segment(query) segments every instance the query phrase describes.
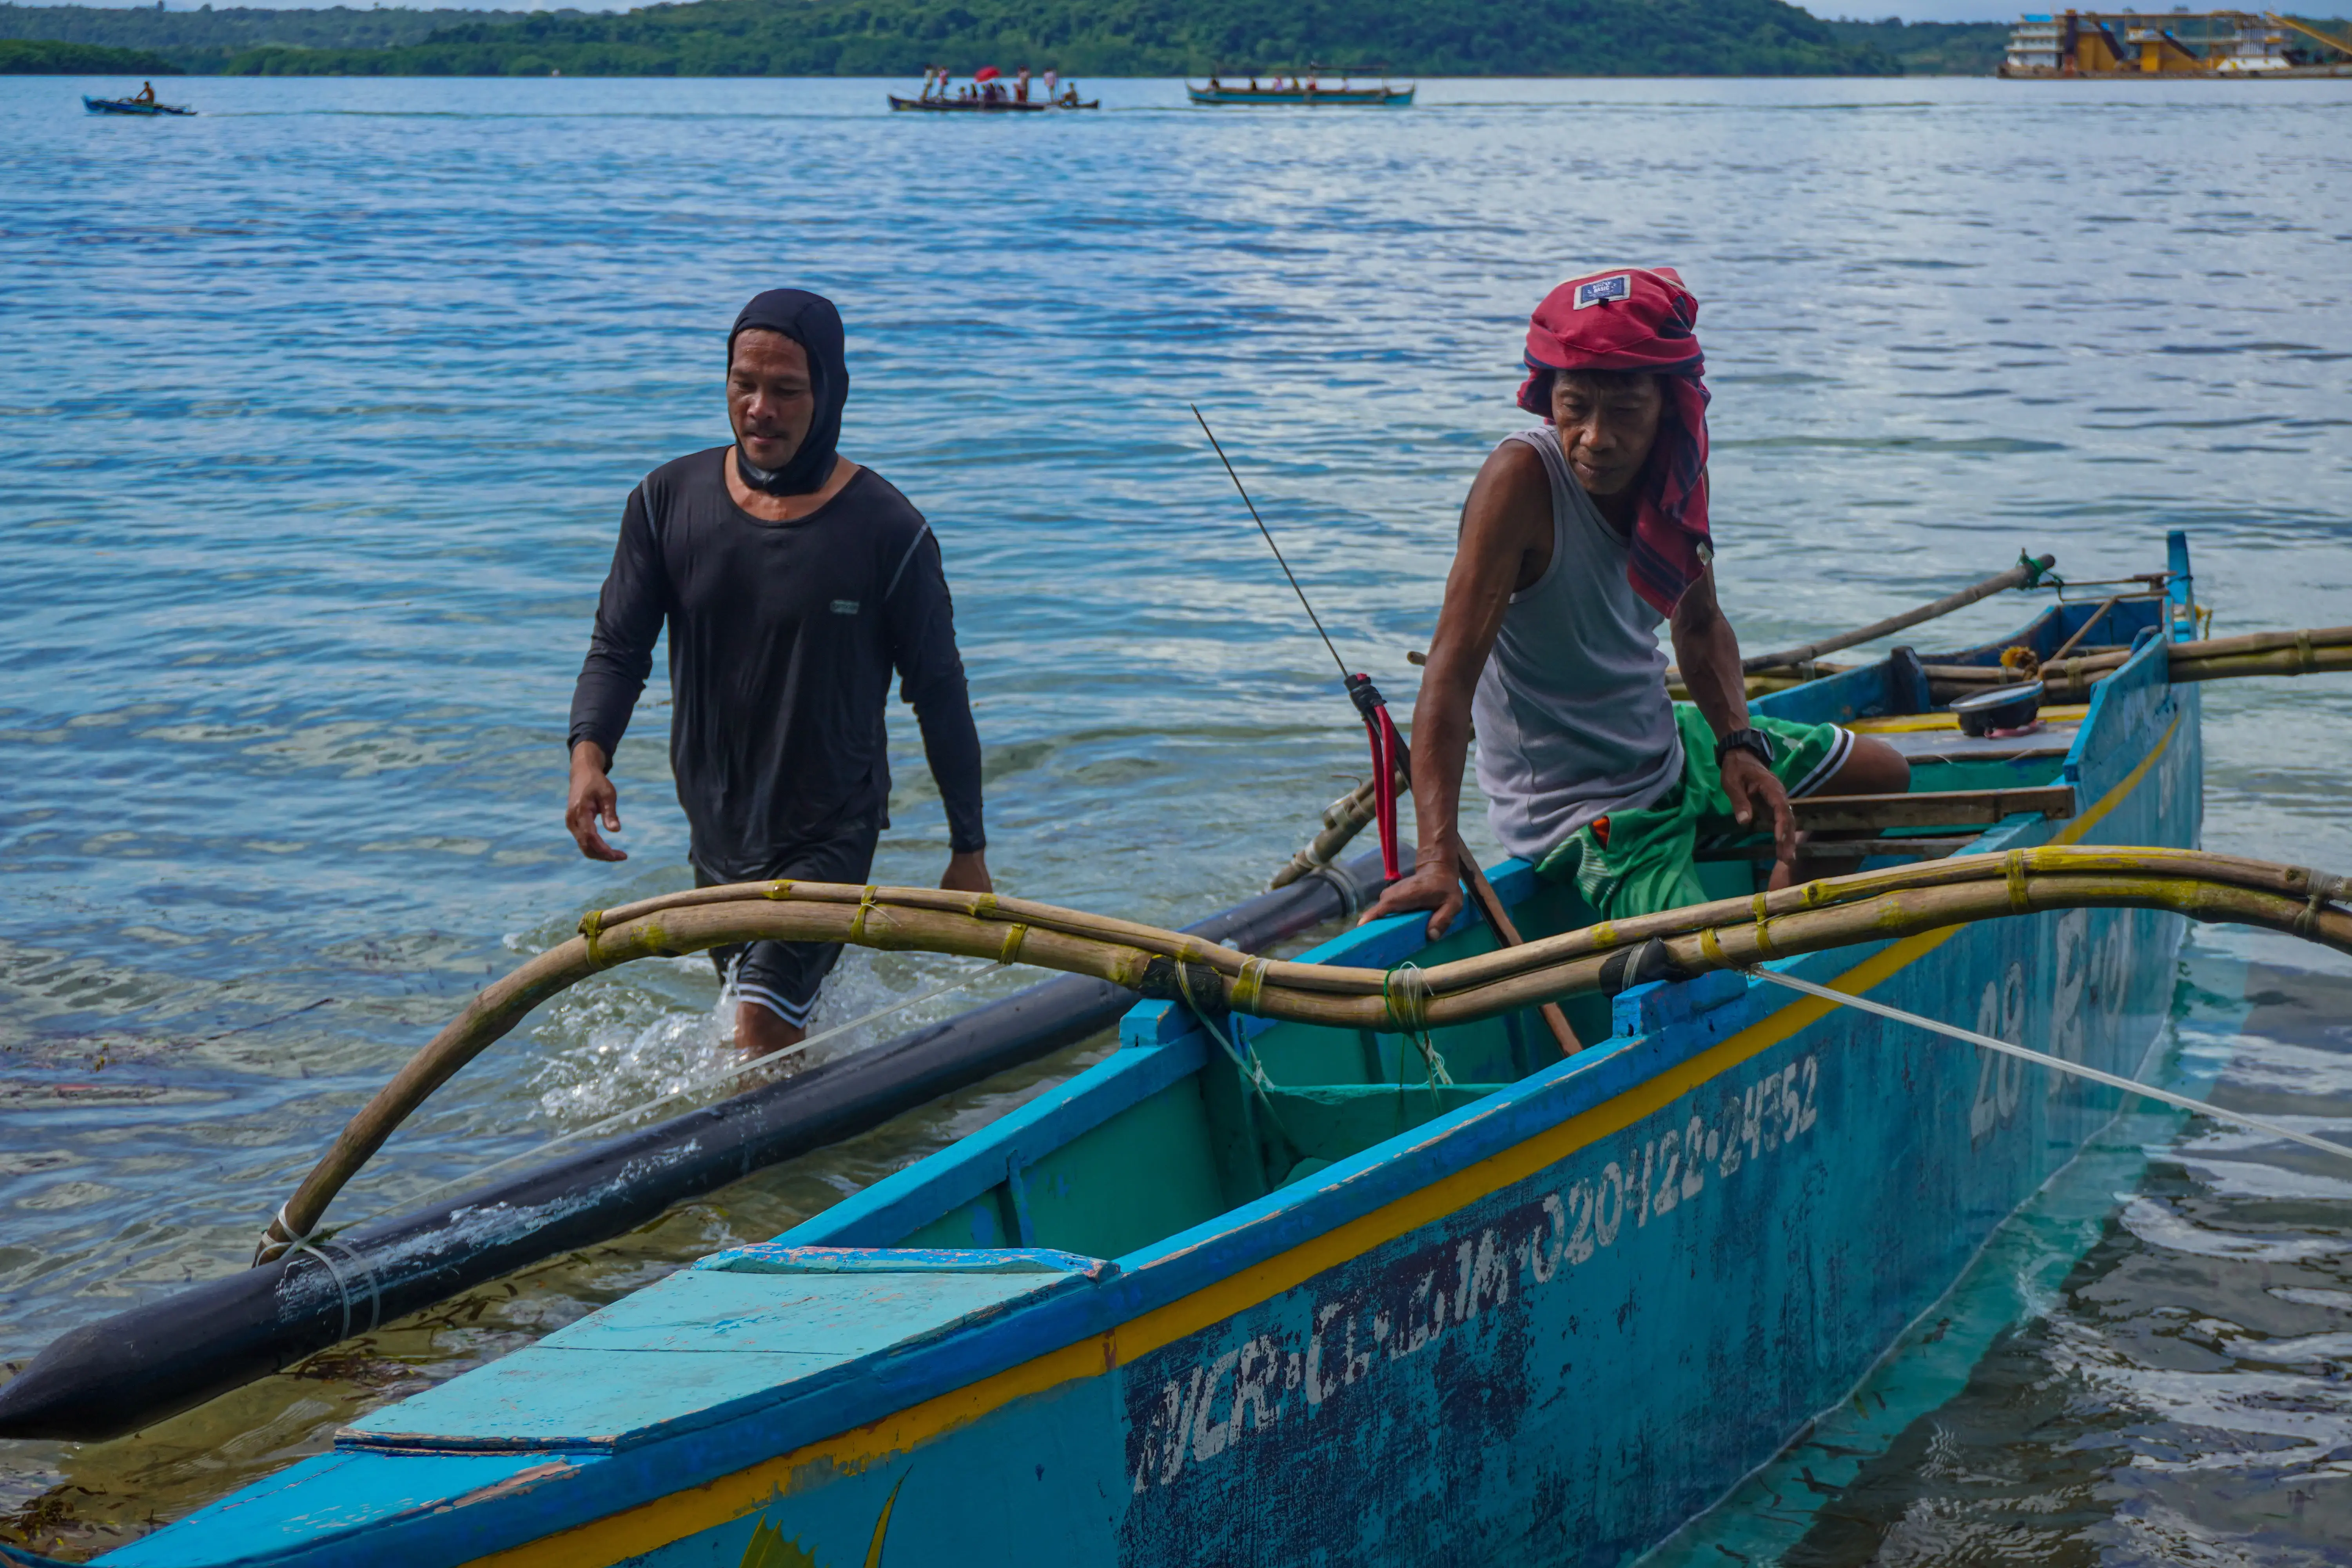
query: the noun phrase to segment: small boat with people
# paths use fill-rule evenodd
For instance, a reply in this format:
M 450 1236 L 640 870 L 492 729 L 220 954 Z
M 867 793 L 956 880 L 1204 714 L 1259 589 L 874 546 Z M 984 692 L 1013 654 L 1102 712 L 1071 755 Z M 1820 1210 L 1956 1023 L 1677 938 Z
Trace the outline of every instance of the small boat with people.
M 89 113 L 150 117 L 160 116 L 190 116 L 198 112 L 192 108 L 165 104 L 157 100 L 152 83 L 143 84 L 141 93 L 121 99 L 103 99 L 83 94 L 82 100 L 86 110 Z
M 969 84 L 953 89 L 951 74 L 945 67 L 927 68 L 922 89 L 916 98 L 888 95 L 889 105 L 893 111 L 986 113 L 1032 113 L 1060 110 L 1097 110 L 1100 100 L 1080 100 L 1076 83 L 1061 81 L 1056 71 L 1048 68 L 1038 80 L 1039 94 L 1032 97 L 1032 77 L 1028 67 L 1023 67 L 1009 79 L 993 65 L 977 69 Z
M 118 1564 L 689 1564 L 1624 1562 L 1674 1536 L 1847 1397 L 1936 1306 L 1989 1236 L 2129 1104 L 2162 1037 L 2186 916 L 2252 924 L 2352 952 L 2352 880 L 2201 852 L 2200 686 L 2221 676 L 2352 669 L 2352 627 L 2203 641 L 2186 538 L 2173 534 L 2165 568 L 2054 605 L 1994 643 L 1829 668 L 1817 657 L 2042 576 L 2046 557 L 1896 621 L 1759 660 L 1759 715 L 1843 726 L 1897 749 L 1918 782 L 1905 794 L 1803 798 L 1801 827 L 1846 837 L 1864 870 L 1775 889 L 1769 833 L 1731 833 L 1699 846 L 1705 902 L 1613 921 L 1521 859 L 1466 869 L 1464 922 L 1433 942 L 1419 912 L 1370 921 L 1286 963 L 1128 921 L 990 894 L 780 881 L 678 891 L 603 911 L 471 1003 L 446 1056 L 411 1065 L 423 1092 L 560 989 L 618 963 L 749 940 L 827 940 L 1059 967 L 1141 990 L 1112 1054 L 1015 1110 L 765 1243 L 723 1249 L 494 1363 L 362 1416 L 314 1456 L 112 1554 Z M 2000 723 L 1966 725 L 1953 700 L 2006 692 Z M 2307 1133 L 2200 1108 L 2342 1155 Z
M 1265 104 L 1270 105 L 1396 107 L 1411 106 L 1415 96 L 1416 84 L 1392 85 L 1379 69 L 1360 70 L 1312 66 L 1304 70 L 1280 70 L 1264 76 L 1253 71 L 1241 85 L 1227 79 L 1232 73 L 1213 73 L 1204 86 L 1187 82 L 1187 93 L 1191 103 L 1213 105 Z M 1376 85 L 1355 85 L 1355 76 L 1378 76 Z

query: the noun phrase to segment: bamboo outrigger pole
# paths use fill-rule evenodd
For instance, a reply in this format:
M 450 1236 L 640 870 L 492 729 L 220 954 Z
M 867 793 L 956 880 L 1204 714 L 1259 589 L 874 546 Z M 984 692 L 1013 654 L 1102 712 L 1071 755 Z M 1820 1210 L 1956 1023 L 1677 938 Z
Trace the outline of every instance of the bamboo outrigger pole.
M 1741 664 L 1743 674 L 1803 665 L 1829 653 L 1864 643 L 1943 616 L 2012 587 L 2033 587 L 2054 564 L 2054 555 L 2045 554 L 2029 559 L 2021 551 L 2018 563 L 2006 571 L 1948 596 L 1854 630 L 1787 650 L 1743 658 Z
M 1632 975 L 1660 972 L 1682 978 L 1863 942 L 1888 940 L 1974 921 L 2076 907 L 2145 908 L 2282 931 L 2352 954 L 2352 879 L 2306 868 L 2182 849 L 2048 847 L 1965 857 L 1843 877 L 1580 929 L 1426 969 L 1394 972 L 1266 960 L 1149 925 L 1024 900 L 932 889 L 775 882 L 709 888 L 650 899 L 584 917 L 580 933 L 488 986 L 361 1110 L 271 1222 L 256 1259 L 265 1263 L 316 1232 L 331 1201 L 404 1120 L 439 1086 L 548 999 L 593 974 L 640 958 L 677 956 L 751 940 L 814 941 L 989 958 L 1095 976 L 1155 997 L 1183 997 L 1198 1007 L 1349 1028 L 1410 1033 L 1504 1015 L 1577 994 L 1621 990 Z
M 2257 633 L 2168 645 L 2168 681 L 2175 683 L 2256 676 L 2280 676 L 2352 671 L 2352 626 Z M 2047 700 L 2082 700 L 2093 685 L 2116 670 L 2132 656 L 2127 649 L 2042 661 L 2032 676 L 1993 666 L 1923 666 L 1933 687 L 1945 689 L 1982 688 L 2040 679 Z

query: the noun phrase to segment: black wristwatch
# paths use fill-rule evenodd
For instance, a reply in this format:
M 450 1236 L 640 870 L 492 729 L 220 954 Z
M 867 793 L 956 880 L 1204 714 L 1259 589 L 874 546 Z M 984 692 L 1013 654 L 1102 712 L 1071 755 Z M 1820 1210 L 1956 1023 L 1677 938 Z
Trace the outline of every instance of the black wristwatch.
M 1745 728 L 1732 732 L 1720 738 L 1717 744 L 1717 763 L 1719 771 L 1728 752 L 1735 751 L 1746 751 L 1769 768 L 1775 758 L 1775 748 L 1769 736 L 1759 729 Z

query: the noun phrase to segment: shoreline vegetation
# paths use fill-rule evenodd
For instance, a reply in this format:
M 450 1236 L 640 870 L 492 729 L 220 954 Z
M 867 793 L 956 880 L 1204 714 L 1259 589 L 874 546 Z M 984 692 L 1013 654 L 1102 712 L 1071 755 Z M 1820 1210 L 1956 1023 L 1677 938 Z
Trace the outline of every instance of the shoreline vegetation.
M 136 75 L 144 78 L 185 75 L 185 69 L 168 56 L 146 49 L 58 40 L 0 37 L 0 75 Z
M 0 73 L 64 70 L 275 76 L 915 77 L 935 63 L 966 72 L 982 64 L 1053 66 L 1068 77 L 1162 77 L 1378 62 L 1398 76 L 1539 77 L 1990 75 L 2000 58 L 2009 25 L 1825 21 L 1781 0 L 1528 0 L 1501 19 L 1488 0 L 1363 0 L 1344 9 L 1308 0 L 697 0 L 619 13 L 370 9 L 158 8 L 0 5 Z M 131 54 L 154 63 L 57 67 L 7 62 L 68 57 L 16 49 L 10 44 Z

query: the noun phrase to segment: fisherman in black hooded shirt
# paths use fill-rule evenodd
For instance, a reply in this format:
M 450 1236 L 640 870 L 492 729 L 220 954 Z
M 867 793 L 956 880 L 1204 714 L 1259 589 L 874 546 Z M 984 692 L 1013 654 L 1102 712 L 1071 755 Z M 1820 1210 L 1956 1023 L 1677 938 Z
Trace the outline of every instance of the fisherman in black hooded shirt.
M 572 708 L 568 827 L 589 858 L 625 859 L 598 831 L 620 827 L 609 764 L 650 669 L 653 646 L 667 623 L 673 697 L 672 762 L 698 885 L 782 879 L 856 884 L 866 881 L 890 792 L 884 714 L 893 671 L 916 711 L 928 761 L 945 803 L 951 852 L 942 888 L 992 892 L 983 850 L 980 755 L 939 547 L 921 514 L 887 480 L 835 452 L 848 387 L 841 321 L 830 301 L 801 290 L 762 292 L 738 317 L 730 337 L 727 397 L 735 444 L 677 459 L 654 471 L 631 493 Z M 798 1042 L 838 944 L 761 942 L 713 952 L 722 976 L 736 963 L 737 1044 L 763 1053 Z

